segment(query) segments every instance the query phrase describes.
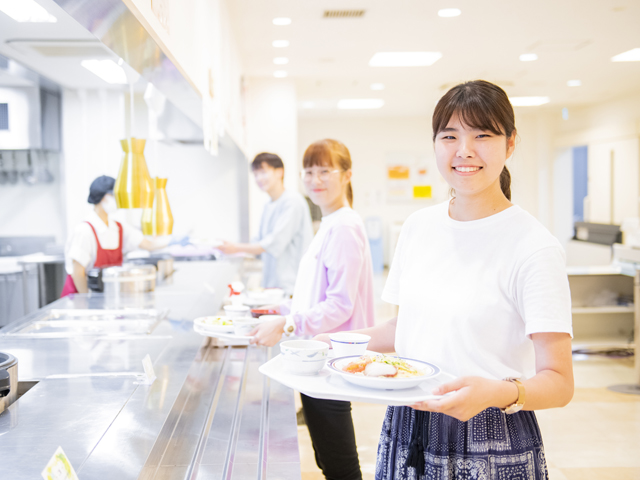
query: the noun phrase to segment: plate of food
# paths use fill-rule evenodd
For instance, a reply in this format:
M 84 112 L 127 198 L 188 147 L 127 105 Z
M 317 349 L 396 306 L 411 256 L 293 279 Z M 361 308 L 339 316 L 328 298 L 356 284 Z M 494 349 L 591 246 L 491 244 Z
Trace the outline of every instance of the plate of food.
M 355 355 L 339 357 L 328 361 L 327 366 L 331 372 L 337 374 L 347 381 L 355 385 L 370 388 L 388 390 L 408 389 L 415 387 L 424 381 L 439 374 L 441 370 L 437 366 L 423 361 L 388 355 L 378 354 L 367 354 L 360 356 Z
M 208 316 L 204 317 L 199 317 L 194 320 L 194 329 L 196 325 L 202 330 L 209 332 L 218 333 L 233 333 L 234 329 L 233 320 L 225 316 Z

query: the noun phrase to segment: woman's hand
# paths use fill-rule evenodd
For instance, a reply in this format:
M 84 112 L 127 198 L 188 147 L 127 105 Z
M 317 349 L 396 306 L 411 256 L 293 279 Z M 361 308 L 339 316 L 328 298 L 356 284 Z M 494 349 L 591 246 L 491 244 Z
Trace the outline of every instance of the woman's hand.
M 228 255 L 233 254 L 240 252 L 240 250 L 236 244 L 231 242 L 224 241 L 222 245 L 217 246 L 218 249 L 223 253 Z
M 518 389 L 516 385 L 510 382 L 487 379 L 479 377 L 461 377 L 434 389 L 433 393 L 439 395 L 450 394 L 437 399 L 433 399 L 411 405 L 414 409 L 445 414 L 453 417 L 461 421 L 466 421 L 489 407 L 495 407 L 504 408 L 516 402 L 518 395 Z
M 263 345 L 271 347 L 278 343 L 281 339 L 284 332 L 284 328 L 286 321 L 284 315 L 262 323 L 255 328 L 249 335 L 253 337 L 251 340 L 251 344 Z

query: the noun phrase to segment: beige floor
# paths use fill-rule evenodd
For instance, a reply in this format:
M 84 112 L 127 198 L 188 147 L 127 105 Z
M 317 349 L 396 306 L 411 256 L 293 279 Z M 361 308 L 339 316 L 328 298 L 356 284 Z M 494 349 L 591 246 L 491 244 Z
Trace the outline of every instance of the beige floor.
M 538 411 L 537 415 L 544 441 L 551 480 L 640 480 L 640 396 L 615 393 L 606 388 L 611 385 L 633 383 L 638 380 L 635 376 L 632 359 L 615 359 L 595 356 L 585 357 L 574 357 L 574 366 L 576 390 L 572 401 L 566 408 Z M 386 407 L 378 405 L 353 403 L 353 414 L 363 479 L 374 479 L 376 453 L 379 433 Z M 323 480 L 323 475 L 316 466 L 308 432 L 305 426 L 298 426 L 298 433 L 302 470 L 302 480 Z M 395 307 L 382 303 L 376 306 L 376 321 L 383 321 L 395 315 Z

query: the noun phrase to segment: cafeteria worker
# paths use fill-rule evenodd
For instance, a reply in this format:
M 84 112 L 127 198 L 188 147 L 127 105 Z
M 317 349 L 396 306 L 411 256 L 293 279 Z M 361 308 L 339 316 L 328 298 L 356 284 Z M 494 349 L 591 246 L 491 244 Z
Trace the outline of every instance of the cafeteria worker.
M 90 187 L 88 202 L 95 206 L 84 222 L 77 225 L 65 248 L 65 269 L 68 274 L 62 291 L 61 298 L 73 293 L 88 293 L 86 271 L 96 267 L 121 266 L 123 262 L 123 255 L 136 249 L 155 250 L 165 246 L 144 238 L 142 232 L 122 223 L 112 220 L 108 217 L 117 211 L 117 205 L 113 192 L 116 179 L 108 176 L 100 176 L 93 181 Z

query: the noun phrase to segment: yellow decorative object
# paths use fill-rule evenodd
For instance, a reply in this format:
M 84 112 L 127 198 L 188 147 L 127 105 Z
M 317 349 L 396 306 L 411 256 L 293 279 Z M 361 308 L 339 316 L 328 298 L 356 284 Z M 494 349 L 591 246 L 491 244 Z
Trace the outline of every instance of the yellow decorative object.
M 142 217 L 142 230 L 143 234 L 156 236 L 169 235 L 172 233 L 173 223 L 173 218 L 166 190 L 167 179 L 163 178 L 155 177 L 155 193 L 152 207 L 144 210 Z
M 114 193 L 118 208 L 151 208 L 153 203 L 154 195 L 153 183 L 148 171 L 144 155 L 144 150 L 146 141 L 142 139 L 131 138 L 120 141 L 124 154 L 116 182 L 114 188 Z

